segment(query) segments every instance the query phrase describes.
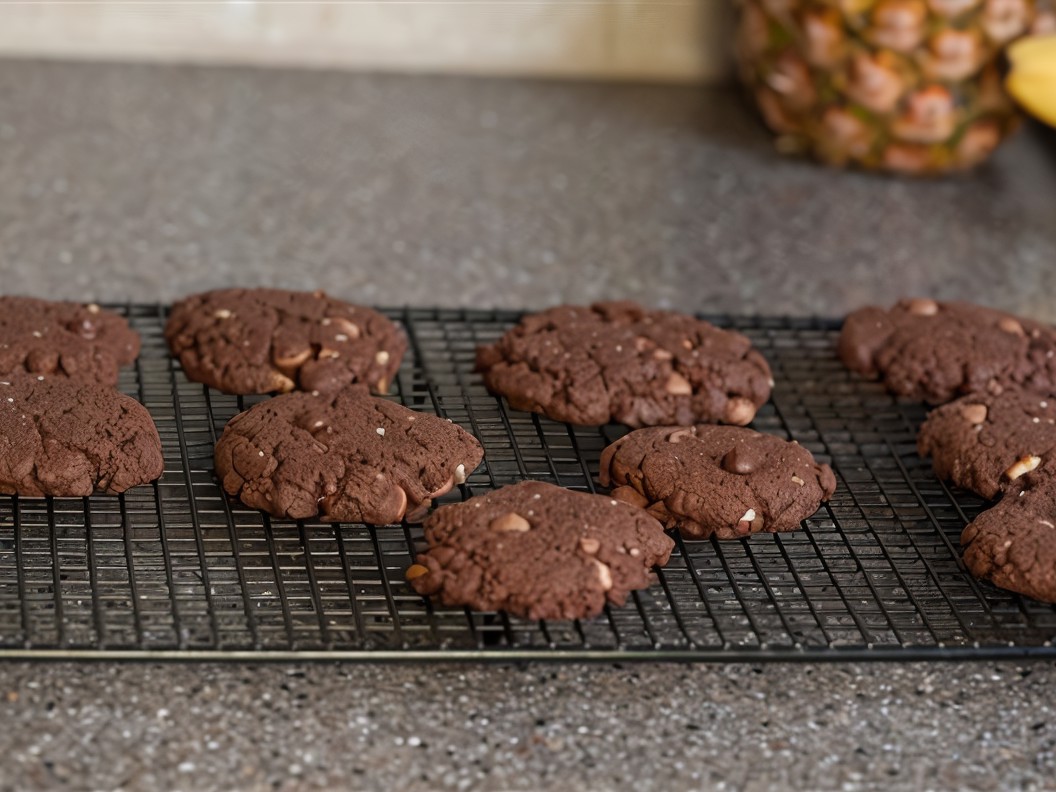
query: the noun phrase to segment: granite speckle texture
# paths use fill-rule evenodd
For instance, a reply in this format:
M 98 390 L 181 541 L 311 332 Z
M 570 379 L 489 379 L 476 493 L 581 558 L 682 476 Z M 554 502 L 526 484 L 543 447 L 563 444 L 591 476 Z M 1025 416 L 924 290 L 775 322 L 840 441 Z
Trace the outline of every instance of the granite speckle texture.
M 714 666 L 450 666 L 106 665 L 0 666 L 1 789 L 146 789 L 564 790 L 811 790 L 1051 790 L 1056 773 L 1056 664 L 933 664 Z
M 629 295 L 657 305 L 704 311 L 838 314 L 868 301 L 888 302 L 907 292 L 974 299 L 1056 321 L 1056 153 L 1039 134 L 1022 134 L 977 174 L 953 180 L 915 183 L 829 171 L 774 156 L 769 141 L 733 93 L 726 90 L 147 66 L 78 65 L 8 61 L 0 64 L 0 273 L 3 292 L 101 300 L 170 300 L 189 291 L 230 284 L 318 288 L 368 303 L 528 307 Z M 77 664 L 0 662 L 0 790 L 67 789 L 579 789 L 1047 790 L 1056 778 L 1056 664 L 937 664 L 528 666 Z
M 563 301 L 632 295 L 659 306 L 738 313 L 837 315 L 870 300 L 889 302 L 906 293 L 972 298 L 1056 321 L 1056 226 L 1056 146 L 1046 147 L 1037 135 L 1020 135 L 974 176 L 918 183 L 828 171 L 804 162 L 782 160 L 734 91 L 688 87 L 631 86 L 184 67 L 83 65 L 8 61 L 0 69 L 0 245 L 5 291 L 101 299 L 170 300 L 191 291 L 232 284 L 317 288 L 366 303 L 540 307 Z

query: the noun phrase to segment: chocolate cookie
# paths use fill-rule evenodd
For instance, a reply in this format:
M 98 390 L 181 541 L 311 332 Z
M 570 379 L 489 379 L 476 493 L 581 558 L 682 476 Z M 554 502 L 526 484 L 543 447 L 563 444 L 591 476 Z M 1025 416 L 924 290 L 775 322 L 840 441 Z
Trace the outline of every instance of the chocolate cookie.
M 599 614 L 607 602 L 622 606 L 630 591 L 647 587 L 653 582 L 652 566 L 666 564 L 674 545 L 658 522 L 643 511 L 608 497 L 572 491 L 542 482 L 526 481 L 435 510 L 423 526 L 429 547 L 407 571 L 408 582 L 419 594 L 436 597 L 444 606 L 465 605 L 477 610 L 501 610 L 530 619 L 569 619 L 590 617 Z
M 839 340 L 839 355 L 847 367 L 870 378 L 881 378 L 892 393 L 937 404 L 971 392 L 999 393 L 1005 387 L 1020 386 L 1046 393 L 1056 392 L 1056 330 L 1048 326 L 980 306 L 958 302 L 941 303 L 927 299 L 902 300 L 890 310 L 870 306 L 848 315 Z
M 251 394 L 300 390 L 331 392 L 351 383 L 364 383 L 377 393 L 386 393 L 407 348 L 407 340 L 395 324 L 373 309 L 355 306 L 326 296 L 321 290 L 313 293 L 266 289 L 227 289 L 189 296 L 173 306 L 164 332 L 173 355 L 179 358 L 187 377 L 230 394 Z
M 117 384 L 120 367 L 134 362 L 140 350 L 140 338 L 123 317 L 101 309 L 98 305 L 69 302 L 52 302 L 33 297 L 0 297 L 0 377 L 10 379 L 25 374 L 62 378 L 77 382 L 113 386 Z
M 741 427 L 703 425 L 688 427 L 654 427 L 631 432 L 602 451 L 599 476 L 603 486 L 614 486 L 613 497 L 646 509 L 668 528 L 676 528 L 687 538 L 735 539 L 754 533 L 787 531 L 799 528 L 801 521 L 815 513 L 823 501 L 827 501 L 837 486 L 830 466 L 817 463 L 809 451 L 796 443 Z
M 430 414 L 419 413 L 392 402 L 370 396 L 365 387 L 353 385 L 333 394 L 292 393 L 272 398 L 236 416 L 229 422 L 215 448 L 215 467 L 224 489 L 247 505 L 281 518 L 390 524 L 425 512 L 431 501 L 465 480 L 480 462 L 484 454 L 479 442 L 459 426 Z
M 505 396 L 513 408 L 546 414 L 556 420 L 585 425 L 601 425 L 611 420 L 633 426 L 721 421 L 741 425 L 748 424 L 768 397 L 773 383 L 767 362 L 744 335 L 721 329 L 690 316 L 664 311 L 648 311 L 631 302 L 606 302 L 587 307 L 564 306 L 527 316 L 494 345 L 477 348 L 477 367 L 490 391 Z
M 156 480 L 163 473 L 163 459 L 159 434 L 147 410 L 138 402 L 107 386 L 82 384 L 38 375 L 41 379 L 26 376 L 0 383 L 0 493 L 26 496 L 85 497 L 96 491 L 119 495 L 130 487 Z
M 928 416 L 918 435 L 918 450 L 922 456 L 932 456 L 935 474 L 985 498 L 995 498 L 1004 486 L 1036 467 L 1056 449 L 1056 399 L 1020 388 L 1007 388 L 997 395 L 983 393 L 970 395 L 933 410 Z
M 1043 466 L 1019 478 L 1011 484 L 1006 495 L 992 508 L 980 515 L 964 529 L 961 539 L 964 550 L 964 561 L 973 575 L 990 581 L 999 587 L 1020 593 L 1045 602 L 1056 603 L 1056 459 L 1049 459 Z

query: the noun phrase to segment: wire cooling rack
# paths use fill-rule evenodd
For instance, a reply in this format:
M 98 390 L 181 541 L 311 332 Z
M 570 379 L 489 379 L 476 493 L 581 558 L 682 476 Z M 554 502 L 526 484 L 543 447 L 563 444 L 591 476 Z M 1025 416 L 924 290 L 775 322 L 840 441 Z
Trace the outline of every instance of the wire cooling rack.
M 915 452 L 915 432 L 925 412 L 846 372 L 833 353 L 839 324 L 828 320 L 708 318 L 748 334 L 774 366 L 774 398 L 757 414 L 755 428 L 798 441 L 836 469 L 839 486 L 833 498 L 797 532 L 724 542 L 678 540 L 675 552 L 654 586 L 589 622 L 543 622 L 434 606 L 416 595 L 402 579 L 422 539 L 419 527 L 277 521 L 228 500 L 212 476 L 213 445 L 228 419 L 260 398 L 229 397 L 188 381 L 168 354 L 162 337 L 163 307 L 118 306 L 144 338 L 137 366 L 123 373 L 120 388 L 148 406 L 163 438 L 166 471 L 160 481 L 115 498 L 53 499 L 0 498 L 0 657 L 451 660 L 593 659 L 610 660 L 786 660 L 986 658 L 1037 655 L 1056 657 L 1056 609 L 972 580 L 959 560 L 959 534 L 984 503 L 940 483 Z M 486 448 L 485 462 L 448 501 L 530 477 L 593 492 L 601 450 L 626 430 L 573 427 L 509 408 L 485 390 L 473 369 L 475 346 L 496 340 L 519 317 L 509 312 L 404 310 L 387 312 L 405 326 L 412 344 L 391 396 L 408 406 L 452 419 L 476 435 Z

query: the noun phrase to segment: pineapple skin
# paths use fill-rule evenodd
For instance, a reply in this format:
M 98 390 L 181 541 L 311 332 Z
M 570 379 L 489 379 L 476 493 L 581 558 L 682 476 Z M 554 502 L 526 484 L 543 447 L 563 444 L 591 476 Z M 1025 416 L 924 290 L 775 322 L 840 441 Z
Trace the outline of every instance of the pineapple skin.
M 768 126 L 775 132 L 780 151 L 809 154 L 827 164 L 914 175 L 932 175 L 972 168 L 986 159 L 1019 122 L 1018 111 L 1002 86 L 1001 54 L 1010 43 L 1027 34 L 1040 16 L 1034 0 L 740 0 L 740 21 L 735 45 L 739 70 Z

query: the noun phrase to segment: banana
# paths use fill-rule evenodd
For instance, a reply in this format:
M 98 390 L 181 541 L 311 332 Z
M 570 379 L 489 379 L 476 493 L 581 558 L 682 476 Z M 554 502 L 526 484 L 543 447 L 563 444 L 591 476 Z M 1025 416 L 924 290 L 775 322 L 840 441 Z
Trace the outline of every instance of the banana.
M 1012 67 L 1006 82 L 1007 90 L 1025 110 L 1049 125 L 1056 127 L 1056 34 L 1021 39 L 1012 45 L 1007 52 Z

